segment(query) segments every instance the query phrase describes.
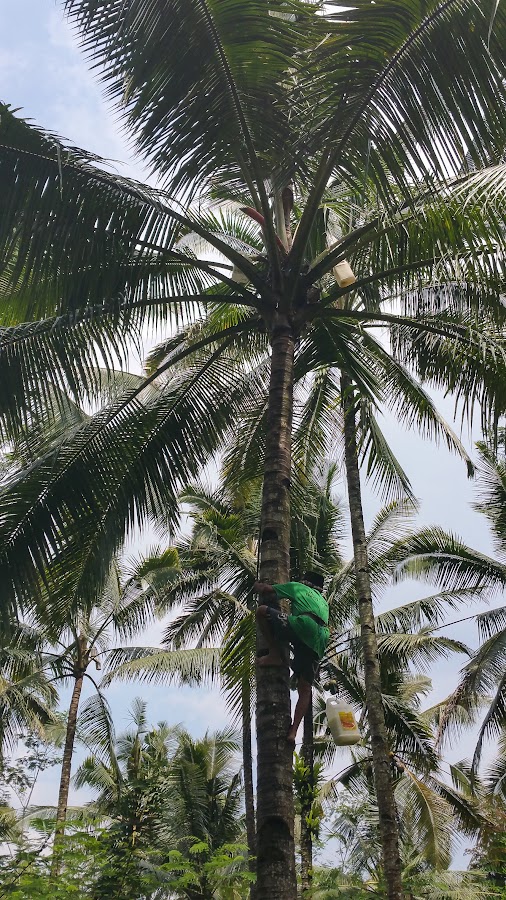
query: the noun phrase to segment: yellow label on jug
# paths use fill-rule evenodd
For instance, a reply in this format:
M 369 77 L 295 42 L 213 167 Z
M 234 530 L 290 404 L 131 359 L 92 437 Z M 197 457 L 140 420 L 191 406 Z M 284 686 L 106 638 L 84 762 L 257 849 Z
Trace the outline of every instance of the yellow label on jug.
M 338 713 L 341 724 L 344 729 L 349 729 L 354 730 L 356 727 L 354 716 L 352 712 L 347 712 L 341 711 Z

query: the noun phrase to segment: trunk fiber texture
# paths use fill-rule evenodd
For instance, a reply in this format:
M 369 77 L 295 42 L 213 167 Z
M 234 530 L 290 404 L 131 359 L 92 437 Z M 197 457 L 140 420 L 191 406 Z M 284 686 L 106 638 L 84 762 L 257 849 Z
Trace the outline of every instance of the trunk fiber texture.
M 251 872 L 256 873 L 256 831 L 252 755 L 251 710 L 251 694 L 249 682 L 246 678 L 243 684 L 242 709 L 242 746 L 244 781 L 246 828 L 248 851 L 248 867 Z M 256 900 L 257 895 L 255 883 L 250 885 L 250 900 Z
M 302 757 L 309 770 L 309 783 L 311 787 L 311 798 L 301 804 L 301 823 L 300 846 L 301 868 L 301 896 L 304 900 L 311 895 L 313 879 L 313 844 L 311 831 L 306 821 L 312 810 L 313 800 L 314 774 L 314 740 L 313 707 L 312 698 L 303 723 L 303 734 Z
M 289 669 L 287 664 L 280 667 L 257 667 L 257 693 L 256 716 L 257 752 L 257 897 L 262 900 L 297 900 L 294 838 L 294 813 L 292 767 L 292 749 L 286 738 L 291 719 L 290 712 Z M 290 322 L 280 316 L 271 330 L 271 369 L 268 408 L 260 544 L 260 581 L 268 583 L 281 583 L 289 580 L 290 564 L 290 498 L 294 339 Z
M 341 376 L 341 389 L 344 417 L 346 470 L 354 553 L 354 558 L 364 669 L 367 712 L 372 747 L 373 769 L 379 817 L 379 824 L 383 855 L 383 862 L 389 900 L 403 900 L 402 871 L 399 849 L 397 814 L 392 782 L 390 760 L 383 706 L 377 640 L 370 582 L 365 529 L 364 525 L 357 446 L 355 401 L 352 383 L 346 375 Z
M 78 710 L 84 679 L 84 672 L 79 670 L 76 674 L 69 708 L 67 725 L 60 781 L 56 819 L 55 840 L 54 838 L 52 873 L 54 878 L 59 872 L 59 849 L 63 839 L 66 819 L 70 784 L 72 761 L 77 723 Z

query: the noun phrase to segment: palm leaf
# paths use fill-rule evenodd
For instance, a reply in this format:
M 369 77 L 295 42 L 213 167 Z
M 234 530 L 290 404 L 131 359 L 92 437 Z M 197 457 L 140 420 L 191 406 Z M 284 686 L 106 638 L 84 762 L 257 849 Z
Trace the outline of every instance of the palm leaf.
M 500 677 L 495 695 L 490 704 L 485 717 L 480 728 L 473 758 L 473 771 L 477 771 L 480 762 L 484 740 L 492 736 L 500 736 L 506 724 L 506 676 Z
M 451 859 L 451 841 L 453 832 L 451 810 L 449 804 L 438 794 L 406 767 L 406 782 L 396 792 L 405 791 L 406 795 L 404 802 L 415 822 L 416 828 L 423 837 L 424 855 L 436 869 L 444 869 L 448 867 Z
M 411 553 L 406 553 L 406 561 L 399 565 L 397 578 L 405 577 L 411 574 L 424 579 L 433 579 L 445 589 L 456 590 L 467 590 L 476 587 L 491 594 L 503 587 L 506 582 L 506 567 L 496 560 L 476 551 L 462 543 L 458 538 L 438 527 L 419 530 L 410 540 Z
M 505 104 L 504 63 L 501 49 L 506 17 L 500 6 L 494 24 L 493 43 L 487 47 L 492 0 L 477 8 L 472 1 L 436 0 L 424 5 L 385 0 L 372 4 L 359 0 L 352 12 L 335 4 L 329 4 L 328 34 L 311 60 L 320 78 L 308 81 L 308 99 L 312 109 L 310 146 L 316 154 L 323 147 L 319 167 L 294 246 L 295 264 L 299 265 L 315 214 L 333 170 L 361 197 L 364 184 L 364 158 L 375 194 L 393 202 L 400 192 L 409 199 L 415 182 L 431 183 L 434 176 L 446 177 L 461 172 L 470 155 L 475 166 L 496 162 L 497 147 L 504 147 L 504 122 L 500 111 Z M 486 119 L 473 92 L 476 88 L 483 97 Z M 420 96 L 425 97 L 428 109 L 420 105 Z M 428 96 L 424 88 L 430 82 Z M 450 47 L 447 34 L 453 37 Z M 459 71 L 458 82 L 453 72 Z
M 187 452 L 192 447 L 200 462 L 217 446 L 228 429 L 234 405 L 243 410 L 247 395 L 234 389 L 234 400 L 230 403 L 231 373 L 228 363 L 219 361 L 226 348 L 226 343 L 209 359 L 160 391 L 145 391 L 143 404 L 128 396 L 97 415 L 54 454 L 40 460 L 11 486 L 4 488 L 3 525 L 11 537 L 4 547 L 4 559 L 10 573 L 5 585 L 14 583 L 20 599 L 39 590 L 38 572 L 47 578 L 52 556 L 62 545 L 62 527 L 65 539 L 70 537 L 69 523 L 75 515 L 79 521 L 79 537 L 67 542 L 65 550 L 66 566 L 62 557 L 53 573 L 54 589 L 57 595 L 56 581 L 66 569 L 74 580 L 74 588 L 66 591 L 66 596 L 100 588 L 121 535 L 116 526 L 120 518 L 127 527 L 151 514 L 158 515 L 162 509 L 166 522 L 176 515 L 176 498 L 179 485 L 196 474 L 199 462 Z M 26 570 L 18 582 L 20 548 L 34 539 L 31 574 Z M 54 503 L 57 510 L 65 495 L 65 525 L 60 512 L 48 516 L 49 504 Z M 77 555 L 81 562 L 72 567 L 69 560 Z M 254 391 L 254 382 L 244 384 L 247 392 Z M 90 577 L 91 567 L 96 568 L 97 576 Z M 141 458 L 151 463 L 147 468 Z M 111 556 L 104 552 L 109 545 Z
M 106 686 L 116 679 L 123 680 L 140 679 L 141 681 L 166 684 L 174 681 L 179 684 L 200 684 L 208 679 L 216 679 L 220 673 L 220 650 L 213 648 L 183 649 L 171 650 L 157 648 L 131 647 L 112 650 L 108 655 L 106 665 L 107 672 L 103 682 Z
M 227 278 L 220 269 L 199 259 L 189 250 L 174 248 L 182 233 L 194 231 L 233 263 L 240 265 L 253 283 L 260 284 L 258 270 L 241 253 L 206 229 L 192 213 L 185 214 L 163 192 L 106 172 L 103 161 L 76 148 L 64 146 L 58 138 L 26 124 L 3 106 L 0 138 L 0 175 L 4 205 L 0 235 L 1 291 L 4 298 L 4 323 L 14 324 L 31 319 L 75 312 L 103 303 L 113 312 L 122 308 L 122 301 L 128 299 L 128 306 L 147 299 L 147 291 L 163 305 L 169 295 L 202 294 L 210 283 L 227 279 L 237 295 L 248 295 L 247 291 Z
M 78 720 L 78 733 L 80 742 L 96 755 L 102 758 L 108 758 L 115 741 L 115 732 L 110 710 L 107 702 L 101 691 L 97 689 L 97 693 L 86 700 L 81 707 Z
M 393 633 L 378 635 L 378 648 L 380 653 L 405 662 L 410 661 L 419 668 L 426 669 L 440 657 L 446 657 L 451 653 L 462 653 L 469 656 L 471 652 L 468 647 L 461 642 L 445 637 L 432 635 L 428 628 L 422 628 L 417 634 L 403 633 L 399 634 Z
M 305 37 L 313 19 L 310 5 L 294 1 L 289 4 L 296 16 L 295 20 L 277 15 L 286 11 L 286 3 L 275 0 L 268 8 L 257 0 L 248 0 L 240 9 L 241 27 L 237 28 L 238 11 L 235 2 L 190 1 L 182 16 L 176 4 L 168 0 L 163 6 L 134 0 L 125 8 L 119 1 L 108 5 L 106 11 L 88 0 L 66 0 L 65 5 L 71 19 L 79 27 L 84 47 L 92 59 L 100 63 L 110 96 L 119 104 L 139 147 L 155 164 L 159 172 L 170 177 L 172 185 L 186 186 L 198 179 L 201 186 L 209 176 L 220 174 L 220 181 L 235 186 L 238 180 L 249 186 L 252 173 L 257 191 L 261 193 L 260 180 L 267 174 L 260 162 L 270 150 L 272 162 L 285 151 L 287 127 L 283 98 L 283 74 L 296 63 L 296 50 L 305 45 Z

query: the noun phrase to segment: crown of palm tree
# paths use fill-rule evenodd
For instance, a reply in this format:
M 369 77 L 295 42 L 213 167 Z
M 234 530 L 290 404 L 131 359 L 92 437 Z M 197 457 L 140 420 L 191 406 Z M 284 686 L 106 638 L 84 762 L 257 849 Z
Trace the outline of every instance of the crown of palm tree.
M 130 0 L 101 6 L 86 0 L 70 0 L 64 5 L 91 59 L 98 64 L 112 99 L 118 103 L 135 145 L 163 178 L 159 190 L 112 175 L 99 159 L 23 122 L 4 106 L 0 138 L 2 302 L 4 328 L 0 349 L 3 434 L 10 440 L 54 408 L 62 384 L 77 398 L 98 398 L 101 380 L 90 362 L 114 366 L 145 325 L 155 322 L 199 321 L 202 308 L 224 303 L 221 329 L 204 330 L 196 342 L 185 329 L 163 347 L 163 363 L 77 430 L 73 439 L 41 459 L 6 491 L 2 521 L 6 611 L 29 599 L 62 544 L 80 586 L 103 584 L 113 552 L 134 522 L 160 510 L 174 522 L 178 489 L 220 448 L 246 408 L 250 424 L 258 414 L 252 375 L 238 390 L 232 363 L 239 349 L 263 347 L 281 296 L 301 335 L 300 374 L 326 363 L 346 369 L 366 398 L 405 390 L 416 396 L 417 422 L 439 429 L 428 399 L 415 388 L 370 331 L 379 325 L 389 329 L 398 358 L 416 366 L 421 377 L 459 393 L 469 405 L 477 395 L 489 406 L 504 407 L 502 345 L 495 331 L 503 313 L 496 300 L 502 285 L 505 83 L 501 50 L 506 22 L 503 5 L 457 0 L 442 2 L 357 3 L 352 13 L 332 4 L 250 0 L 241 6 L 238 29 L 236 3 L 192 0 L 180 16 L 178 4 Z M 340 289 L 329 276 L 335 264 L 348 257 L 358 277 L 353 286 Z M 383 440 L 376 424 L 370 426 L 366 443 L 377 451 Z M 212 197 L 227 199 L 226 212 L 217 214 L 204 205 Z M 332 391 L 332 378 L 320 377 L 313 398 Z M 212 253 L 195 255 L 189 235 L 196 235 Z M 285 219 L 292 202 L 283 189 L 295 194 L 291 225 Z M 191 361 L 184 376 L 176 368 L 183 358 Z M 291 248 L 286 231 L 298 224 Z M 231 265 L 243 273 L 243 284 L 235 280 Z M 401 297 L 402 316 L 390 299 Z M 442 283 L 444 291 L 424 290 Z

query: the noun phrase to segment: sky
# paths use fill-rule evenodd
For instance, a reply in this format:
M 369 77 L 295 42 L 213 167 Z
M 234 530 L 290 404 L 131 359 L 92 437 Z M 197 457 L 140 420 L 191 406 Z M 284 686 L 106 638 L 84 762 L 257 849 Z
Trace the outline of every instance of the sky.
M 152 179 L 140 160 L 135 158 L 113 112 L 109 109 L 94 75 L 90 73 L 70 29 L 63 19 L 60 3 L 55 0 L 0 0 L 0 100 L 20 110 L 24 117 L 66 138 L 69 142 L 112 160 L 120 173 L 142 180 Z M 384 429 L 411 479 L 415 494 L 420 500 L 419 525 L 437 524 L 454 532 L 477 550 L 493 554 L 492 542 L 483 518 L 473 511 L 471 504 L 475 498 L 475 484 L 467 479 L 465 465 L 443 448 L 421 440 L 415 431 L 406 433 L 392 417 L 384 421 Z M 148 702 L 148 714 L 153 722 L 165 720 L 172 724 L 183 723 L 194 735 L 202 735 L 206 728 L 221 728 L 227 721 L 225 703 L 217 691 L 116 684 L 107 691 L 119 732 L 128 724 L 128 707 L 133 697 L 141 694 Z M 454 687 L 465 658 L 459 657 L 437 664 L 431 703 L 449 694 Z M 403 585 L 389 590 L 380 605 L 384 608 L 395 606 L 428 592 L 419 586 Z M 34 799 L 41 804 L 54 803 L 57 791 L 58 770 L 52 769 L 40 782 Z M 447 634 L 476 647 L 476 629 L 472 622 L 452 627 Z M 472 735 L 466 735 L 448 756 L 455 760 L 470 756 L 473 744 Z M 367 487 L 365 493 L 366 516 L 370 522 L 382 503 Z M 441 412 L 451 421 L 454 407 L 449 398 L 437 397 Z M 473 440 L 480 436 L 465 431 L 460 436 L 473 456 Z M 161 636 L 159 627 L 152 629 L 144 643 L 156 644 Z M 466 864 L 460 852 L 455 858 L 455 865 Z M 337 484 L 337 491 L 344 496 L 344 490 Z M 462 610 L 462 616 L 474 611 Z

